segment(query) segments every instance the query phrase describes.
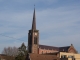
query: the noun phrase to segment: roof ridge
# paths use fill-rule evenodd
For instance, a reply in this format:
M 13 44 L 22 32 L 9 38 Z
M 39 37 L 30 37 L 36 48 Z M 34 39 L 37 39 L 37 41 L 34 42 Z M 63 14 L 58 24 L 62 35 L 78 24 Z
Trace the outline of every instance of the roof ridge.
M 62 46 L 65 47 L 71 47 L 69 46 Z M 62 47 L 57 47 L 60 48 Z
M 55 46 L 43 45 L 42 46 L 54 47 L 59 48 Z M 40 45 L 39 44 L 39 46 L 40 46 Z

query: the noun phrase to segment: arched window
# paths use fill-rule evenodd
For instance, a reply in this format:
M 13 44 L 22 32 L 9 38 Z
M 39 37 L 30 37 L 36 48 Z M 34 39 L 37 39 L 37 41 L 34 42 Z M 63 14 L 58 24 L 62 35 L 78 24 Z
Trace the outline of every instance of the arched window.
M 37 37 L 34 37 L 34 44 L 37 44 Z

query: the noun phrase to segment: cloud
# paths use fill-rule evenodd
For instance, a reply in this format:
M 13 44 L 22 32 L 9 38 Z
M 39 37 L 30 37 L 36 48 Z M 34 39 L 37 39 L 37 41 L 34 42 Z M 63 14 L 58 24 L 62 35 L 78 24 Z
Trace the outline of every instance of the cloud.
M 57 9 L 48 9 L 40 12 L 40 13 L 36 14 L 40 16 L 38 17 L 39 19 L 36 19 L 40 21 L 40 23 L 38 23 L 39 24 L 39 29 L 41 29 L 41 31 L 45 32 L 45 31 L 54 30 L 54 29 L 61 29 L 61 28 L 64 28 L 64 29 L 70 27 L 74 26 L 74 27 L 77 26 L 79 28 L 78 24 L 75 24 L 75 22 L 79 21 L 80 18 L 79 16 L 80 14 L 79 14 L 79 11 L 80 9 L 79 10 L 76 9 L 76 10 L 69 10 L 69 9 L 71 9 L 71 7 L 68 8 L 69 7 L 57 8 Z M 69 11 L 65 11 L 64 9 L 67 8 L 67 10 L 69 10 Z M 41 25 L 43 25 L 41 26 Z M 72 9 L 73 9 L 73 8 Z M 64 11 L 63 10 L 64 10 Z M 77 11 L 76 11 L 77 10 Z M 39 17 L 40 17 L 40 18 Z M 44 22 L 43 22 L 44 21 Z M 41 24 L 41 25 L 40 25 Z M 44 28 L 45 27 L 45 28 Z

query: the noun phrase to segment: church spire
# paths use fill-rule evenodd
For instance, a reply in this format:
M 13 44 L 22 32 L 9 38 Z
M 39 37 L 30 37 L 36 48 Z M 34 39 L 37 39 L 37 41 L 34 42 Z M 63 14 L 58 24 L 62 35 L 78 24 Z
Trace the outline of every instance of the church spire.
M 32 30 L 36 30 L 36 21 L 35 10 L 35 4 L 34 6 L 34 10 L 33 17 L 32 26 Z
M 39 30 L 36 29 L 36 22 L 35 9 L 35 4 L 34 6 L 34 10 L 33 15 L 32 26 L 30 30 L 29 29 L 28 38 L 28 51 L 29 53 L 33 53 L 38 54 L 39 41 Z

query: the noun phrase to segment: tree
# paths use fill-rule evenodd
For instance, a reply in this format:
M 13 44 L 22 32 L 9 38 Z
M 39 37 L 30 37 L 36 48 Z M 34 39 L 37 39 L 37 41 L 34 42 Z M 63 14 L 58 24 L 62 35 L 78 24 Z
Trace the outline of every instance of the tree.
M 8 48 L 5 47 L 2 52 L 2 54 L 4 54 L 8 56 L 13 56 L 14 58 L 17 54 L 18 56 L 18 48 L 16 47 L 6 47 Z
M 27 53 L 26 47 L 24 43 L 22 43 L 22 44 L 18 49 L 18 54 L 15 59 L 16 60 L 25 60 Z
M 21 55 L 25 56 L 27 52 L 26 47 L 24 43 L 23 42 L 20 48 L 19 46 L 19 54 L 21 54 Z

